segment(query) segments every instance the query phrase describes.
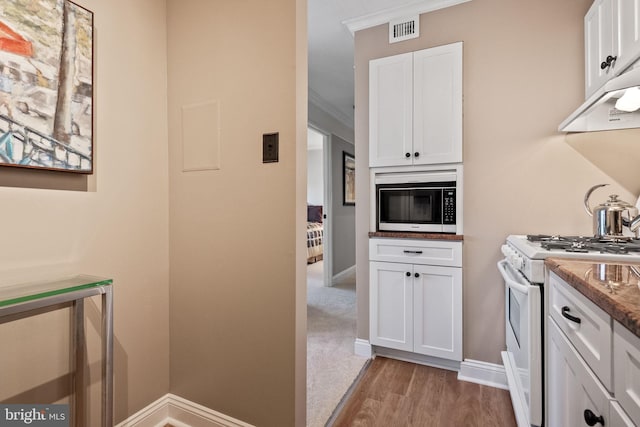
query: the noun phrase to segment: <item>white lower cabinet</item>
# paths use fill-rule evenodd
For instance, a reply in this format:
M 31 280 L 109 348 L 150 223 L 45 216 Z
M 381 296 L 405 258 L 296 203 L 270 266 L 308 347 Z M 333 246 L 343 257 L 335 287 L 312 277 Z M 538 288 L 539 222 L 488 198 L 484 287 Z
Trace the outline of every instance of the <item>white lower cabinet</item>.
M 413 316 L 414 352 L 447 359 L 462 361 L 462 273 L 461 268 L 457 268 L 422 265 L 414 265 Z
M 611 401 L 610 408 L 610 421 L 609 426 L 612 427 L 636 427 L 636 426 L 631 419 L 625 412 L 617 401 Z
M 548 298 L 546 362 L 546 427 L 584 426 L 640 427 L 640 339 L 597 306 L 556 275 L 550 272 L 546 285 Z
M 633 334 L 618 322 L 614 322 L 614 331 L 613 342 L 614 354 L 614 372 L 615 396 L 625 411 L 636 423 L 640 425 L 640 338 Z
M 370 337 L 371 344 L 407 351 L 413 351 L 413 266 L 404 264 L 381 262 L 370 262 Z
M 606 389 L 600 384 L 598 380 L 552 319 L 548 318 L 549 341 L 548 354 L 548 400 L 548 427 L 587 426 L 586 417 L 593 419 L 595 425 L 601 421 L 600 425 L 609 426 L 609 395 Z
M 438 266 L 411 263 L 417 260 L 412 252 L 407 258 L 407 263 L 378 261 L 372 260 L 370 264 L 370 342 L 374 345 L 457 361 L 462 361 L 462 267 Z M 454 261 L 461 264 L 461 259 Z M 453 242 L 454 245 L 462 242 Z

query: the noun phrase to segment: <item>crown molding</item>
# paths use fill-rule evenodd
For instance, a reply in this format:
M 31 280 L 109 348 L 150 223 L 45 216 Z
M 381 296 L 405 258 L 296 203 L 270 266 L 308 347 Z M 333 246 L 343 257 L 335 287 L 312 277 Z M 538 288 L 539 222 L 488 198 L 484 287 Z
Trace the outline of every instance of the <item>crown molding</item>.
M 453 6 L 471 1 L 472 0 L 423 0 L 406 5 L 387 9 L 358 17 L 352 18 L 341 22 L 347 26 L 353 36 L 355 32 L 379 25 L 387 23 L 395 19 L 410 16 L 418 15 Z
M 310 88 L 308 90 L 308 101 L 338 121 L 345 126 L 350 129 L 354 129 L 354 119 L 348 116 L 341 111 L 336 108 L 329 103 L 316 92 Z

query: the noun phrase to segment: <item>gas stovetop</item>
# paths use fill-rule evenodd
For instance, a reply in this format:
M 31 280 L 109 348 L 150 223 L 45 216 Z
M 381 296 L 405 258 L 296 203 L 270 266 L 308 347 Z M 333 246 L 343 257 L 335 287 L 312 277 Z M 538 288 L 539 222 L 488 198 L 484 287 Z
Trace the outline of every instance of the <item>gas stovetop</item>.
M 509 235 L 507 239 L 507 244 L 503 246 L 502 251 L 506 258 L 514 268 L 522 272 L 531 282 L 542 283 L 544 279 L 544 259 L 551 257 L 579 259 L 608 262 L 627 262 L 640 263 L 640 239 L 622 237 L 618 239 L 606 239 L 584 236 L 521 235 Z
M 542 260 L 548 257 L 556 257 L 610 261 L 621 261 L 640 262 L 640 239 L 623 236 L 618 239 L 597 238 L 588 236 L 566 236 L 544 235 L 509 235 L 506 242 L 518 252 L 520 256 L 531 259 L 538 259 Z
M 572 253 L 583 253 L 598 252 L 604 254 L 619 254 L 640 253 L 640 239 L 625 236 L 615 237 L 606 237 L 570 236 L 534 235 L 527 235 L 526 237 L 529 242 L 539 243 L 540 247 L 549 251 L 554 250 L 560 250 Z

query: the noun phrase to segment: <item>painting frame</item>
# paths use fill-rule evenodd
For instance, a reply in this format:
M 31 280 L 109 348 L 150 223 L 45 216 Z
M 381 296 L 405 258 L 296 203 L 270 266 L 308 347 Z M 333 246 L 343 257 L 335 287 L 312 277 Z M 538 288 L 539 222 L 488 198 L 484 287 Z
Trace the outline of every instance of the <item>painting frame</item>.
M 0 166 L 88 174 L 92 174 L 94 170 L 94 12 L 70 0 L 41 0 L 36 9 L 29 0 L 0 0 L 0 102 Z
M 343 150 L 342 174 L 343 182 L 342 181 L 343 193 L 342 204 L 345 206 L 355 206 L 355 156 Z

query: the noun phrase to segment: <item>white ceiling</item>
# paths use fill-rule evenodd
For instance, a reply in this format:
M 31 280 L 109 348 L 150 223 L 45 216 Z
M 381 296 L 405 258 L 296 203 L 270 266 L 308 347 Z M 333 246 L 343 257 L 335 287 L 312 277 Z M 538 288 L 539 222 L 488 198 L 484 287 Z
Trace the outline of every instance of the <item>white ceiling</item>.
M 403 10 L 432 10 L 468 0 L 308 0 L 308 28 L 309 100 L 353 129 L 354 81 L 354 43 L 352 34 L 343 22 L 357 18 L 371 16 L 382 11 L 388 11 L 390 15 L 401 14 Z

